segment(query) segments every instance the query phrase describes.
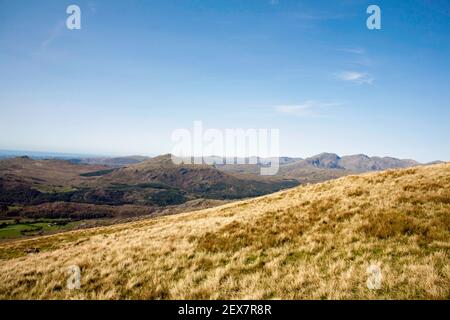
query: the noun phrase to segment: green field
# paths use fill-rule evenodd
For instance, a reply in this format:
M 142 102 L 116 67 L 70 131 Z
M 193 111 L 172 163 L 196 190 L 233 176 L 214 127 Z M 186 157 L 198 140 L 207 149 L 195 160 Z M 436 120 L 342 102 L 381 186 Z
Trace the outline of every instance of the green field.
M 47 234 L 55 231 L 71 229 L 81 222 L 71 222 L 59 219 L 45 219 L 43 220 L 22 220 L 18 222 L 14 220 L 0 220 L 0 240 L 9 239 L 13 239 L 28 236 L 33 236 Z

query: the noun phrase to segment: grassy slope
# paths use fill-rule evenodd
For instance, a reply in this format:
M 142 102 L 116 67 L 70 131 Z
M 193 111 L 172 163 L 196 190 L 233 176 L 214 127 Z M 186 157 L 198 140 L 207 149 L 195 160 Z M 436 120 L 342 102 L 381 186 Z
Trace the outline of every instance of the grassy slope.
M 450 291 L 450 163 L 432 166 L 390 171 L 347 177 L 315 185 L 299 187 L 271 195 L 195 212 L 94 229 L 79 231 L 0 245 L 0 298 L 92 298 L 96 299 L 123 298 L 226 298 L 277 298 L 302 299 L 391 298 L 448 299 Z M 375 292 L 366 288 L 367 266 L 378 263 L 382 271 L 382 288 Z M 82 268 L 82 286 L 80 290 L 69 290 L 65 288 L 67 267 L 74 264 Z M 24 254 L 31 248 L 39 249 L 40 253 Z

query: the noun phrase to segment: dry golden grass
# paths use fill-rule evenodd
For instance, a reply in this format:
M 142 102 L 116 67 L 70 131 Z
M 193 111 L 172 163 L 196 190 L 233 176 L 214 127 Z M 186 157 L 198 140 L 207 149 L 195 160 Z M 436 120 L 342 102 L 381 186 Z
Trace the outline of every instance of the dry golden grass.
M 165 217 L 2 244 L 0 248 L 0 298 L 7 299 L 263 299 L 448 299 L 450 291 L 450 163 L 432 166 L 351 176 L 320 184 L 299 187 L 267 196 L 229 204 L 211 209 Z M 370 264 L 378 264 L 382 272 L 381 290 L 369 290 L 365 284 L 369 275 L 365 272 Z M 71 264 L 81 267 L 81 288 L 77 290 L 66 289 L 67 269 Z M 30 248 L 37 249 L 39 253 L 27 254 Z

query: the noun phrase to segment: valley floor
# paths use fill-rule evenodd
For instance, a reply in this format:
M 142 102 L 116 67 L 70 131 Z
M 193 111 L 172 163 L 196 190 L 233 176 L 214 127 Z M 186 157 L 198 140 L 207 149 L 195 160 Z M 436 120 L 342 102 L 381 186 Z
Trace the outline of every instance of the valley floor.
M 450 299 L 450 163 L 430 166 L 350 176 L 319 184 L 299 187 L 270 195 L 199 211 L 92 229 L 75 231 L 0 244 L 0 299 Z M 81 271 L 80 289 L 67 289 L 68 267 L 77 265 Z M 367 288 L 367 282 L 374 275 L 367 271 L 371 265 L 380 269 L 380 287 L 376 290 Z

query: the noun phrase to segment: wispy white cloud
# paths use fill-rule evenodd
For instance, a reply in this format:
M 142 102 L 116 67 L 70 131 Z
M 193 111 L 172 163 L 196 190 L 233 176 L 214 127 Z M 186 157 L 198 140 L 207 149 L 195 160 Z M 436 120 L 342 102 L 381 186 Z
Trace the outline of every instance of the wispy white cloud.
M 345 81 L 347 81 L 359 84 L 367 84 L 372 85 L 375 79 L 369 74 L 364 72 L 350 71 L 345 71 L 335 74 L 335 76 L 339 79 Z
M 361 55 L 365 54 L 366 52 L 367 51 L 363 48 L 359 47 L 348 47 L 346 48 L 339 48 L 338 51 L 340 51 L 354 54 Z
M 355 65 L 365 66 L 368 67 L 372 65 L 372 60 L 367 53 L 366 49 L 362 47 L 355 46 L 351 47 L 344 47 L 336 48 L 336 50 L 342 52 L 347 53 L 350 59 L 349 63 Z
M 320 116 L 324 108 L 340 106 L 342 105 L 342 103 L 334 102 L 324 102 L 309 100 L 300 104 L 284 105 L 279 105 L 275 107 L 275 110 L 280 113 L 288 115 L 293 115 L 302 117 L 309 116 Z
M 38 50 L 32 53 L 32 55 L 39 55 L 44 54 L 47 50 L 50 44 L 62 34 L 64 30 L 65 26 L 65 21 L 63 20 L 59 20 L 55 25 L 48 33 L 47 35 L 41 42 Z

